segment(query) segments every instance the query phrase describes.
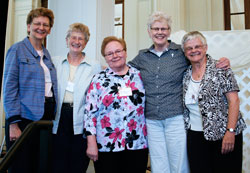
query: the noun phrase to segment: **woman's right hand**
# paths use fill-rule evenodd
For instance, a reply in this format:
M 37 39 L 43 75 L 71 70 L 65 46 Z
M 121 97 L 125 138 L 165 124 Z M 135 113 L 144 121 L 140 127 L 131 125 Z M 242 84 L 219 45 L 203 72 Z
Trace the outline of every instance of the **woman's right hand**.
M 224 154 L 226 154 L 233 151 L 234 150 L 235 138 L 235 134 L 231 132 L 227 131 L 226 132 L 223 138 L 222 143 L 221 153 Z
M 14 141 L 18 139 L 21 135 L 22 132 L 21 131 L 17 123 L 12 123 L 14 124 L 10 124 L 9 127 L 9 139 L 10 141 Z
M 98 159 L 98 150 L 97 145 L 96 138 L 93 134 L 92 136 L 87 136 L 87 149 L 86 153 L 89 158 L 94 161 L 97 161 Z

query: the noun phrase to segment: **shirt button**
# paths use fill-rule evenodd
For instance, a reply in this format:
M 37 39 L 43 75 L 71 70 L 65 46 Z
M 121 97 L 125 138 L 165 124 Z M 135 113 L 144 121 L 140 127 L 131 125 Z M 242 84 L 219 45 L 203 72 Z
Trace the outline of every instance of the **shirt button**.
M 159 96 L 156 97 L 159 98 Z
M 158 85 L 155 87 L 158 88 Z
M 161 67 L 156 67 L 159 69 Z
M 158 78 L 158 75 L 156 75 L 156 78 Z
M 159 109 L 159 106 L 157 106 L 157 109 Z

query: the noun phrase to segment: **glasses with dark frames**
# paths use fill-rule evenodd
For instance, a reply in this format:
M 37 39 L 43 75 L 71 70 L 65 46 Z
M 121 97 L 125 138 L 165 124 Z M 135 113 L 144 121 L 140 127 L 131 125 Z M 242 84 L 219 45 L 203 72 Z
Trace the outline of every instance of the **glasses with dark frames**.
M 164 27 L 161 28 L 157 27 L 151 27 L 151 31 L 152 30 L 156 32 L 162 31 L 163 32 L 170 30 L 169 26 L 168 28 Z

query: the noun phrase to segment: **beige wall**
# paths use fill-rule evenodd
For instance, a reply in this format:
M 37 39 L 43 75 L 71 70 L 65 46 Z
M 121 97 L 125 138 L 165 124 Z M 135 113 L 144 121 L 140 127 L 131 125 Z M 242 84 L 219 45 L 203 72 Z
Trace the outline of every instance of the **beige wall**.
M 147 25 L 147 19 L 154 7 L 154 4 L 149 0 L 125 0 L 125 23 L 124 21 L 125 27 L 125 32 L 124 36 L 127 43 L 128 55 L 128 60 L 133 59 L 138 51 L 139 50 L 148 47 L 151 43 L 151 41 L 148 36 L 146 23 Z
M 189 31 L 196 30 L 204 31 L 219 30 L 223 30 L 224 26 L 223 9 L 223 0 L 125 0 L 125 39 L 128 44 L 128 60 L 133 59 L 136 55 L 140 49 L 149 47 L 152 43 L 148 36 L 146 27 L 147 19 L 150 14 L 155 11 L 163 11 L 172 17 L 172 33 L 181 30 Z
M 186 19 L 186 25 L 184 29 L 187 31 L 197 30 L 204 31 L 220 30 L 224 30 L 223 5 L 223 1 L 221 0 L 208 0 L 204 1 L 198 0 L 190 0 L 186 1 Z

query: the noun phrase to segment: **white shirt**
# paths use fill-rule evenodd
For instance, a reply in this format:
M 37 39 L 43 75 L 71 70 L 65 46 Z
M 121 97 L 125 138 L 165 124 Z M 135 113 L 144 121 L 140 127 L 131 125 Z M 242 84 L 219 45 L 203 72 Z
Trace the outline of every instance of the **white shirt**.
M 74 89 L 74 79 L 76 71 L 78 66 L 74 66 L 70 64 L 69 63 L 70 67 L 70 71 L 69 74 L 68 83 L 66 88 L 63 102 L 66 103 L 73 103 Z
M 48 97 L 52 97 L 53 95 L 52 88 L 52 84 L 51 79 L 50 72 L 46 65 L 44 64 L 43 59 L 44 55 L 42 50 L 37 50 L 37 52 L 41 58 L 40 59 L 40 64 L 42 67 L 44 71 L 45 79 L 45 96 Z
M 190 120 L 191 130 L 198 131 L 203 131 L 202 118 L 202 116 L 199 109 L 198 100 L 198 96 L 199 92 L 200 84 L 201 81 L 196 81 L 191 77 L 187 92 L 186 91 L 185 101 L 186 107 L 189 109 L 190 113 Z
M 97 62 L 93 57 L 93 59 L 86 56 L 82 61 L 77 67 L 77 69 L 74 75 L 73 84 L 74 82 L 73 91 L 73 106 L 73 123 L 74 135 L 81 134 L 83 133 L 83 126 L 84 122 L 83 118 L 84 114 L 85 94 L 85 92 L 88 88 L 92 78 L 94 74 L 99 73 L 101 70 L 101 66 L 99 62 Z M 53 120 L 53 134 L 56 134 L 57 132 L 58 127 L 61 113 L 61 108 L 64 101 L 64 96 L 68 85 L 68 81 L 70 74 L 70 67 L 69 63 L 67 59 L 67 55 L 63 56 L 65 57 L 52 57 L 52 60 L 55 66 L 57 71 L 58 87 L 58 103 L 56 117 L 54 122 Z

